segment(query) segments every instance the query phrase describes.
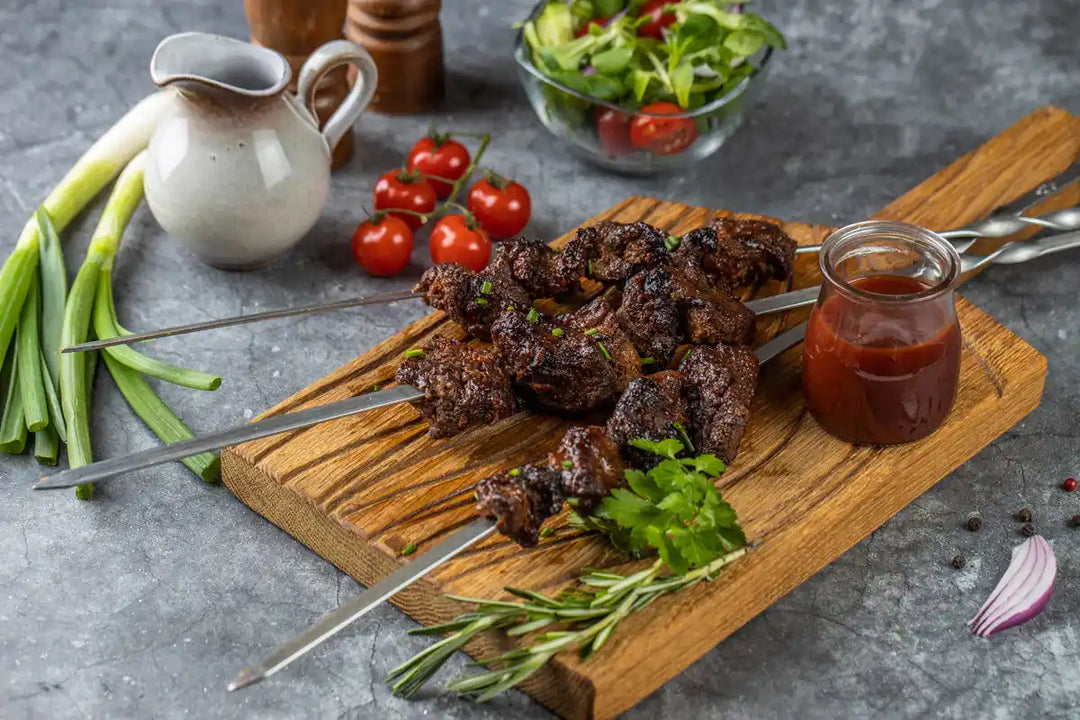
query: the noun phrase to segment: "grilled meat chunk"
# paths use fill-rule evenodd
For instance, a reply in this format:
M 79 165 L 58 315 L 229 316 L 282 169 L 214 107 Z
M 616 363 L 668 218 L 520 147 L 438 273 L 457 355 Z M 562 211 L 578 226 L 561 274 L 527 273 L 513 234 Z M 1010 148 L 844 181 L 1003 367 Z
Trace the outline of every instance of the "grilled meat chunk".
M 722 345 L 714 347 L 696 347 L 685 358 L 680 369 L 684 381 L 683 390 L 691 421 L 688 426 L 697 453 L 713 453 L 728 463 L 734 459 L 750 413 L 750 405 L 755 392 L 759 368 L 758 360 L 750 348 Z
M 667 268 L 670 281 L 670 296 L 681 310 L 682 320 L 681 341 L 697 345 L 710 345 L 725 343 L 740 345 L 751 344 L 755 338 L 756 320 L 754 313 L 734 297 L 729 286 L 707 275 L 697 263 L 689 262 L 687 256 L 675 256 Z
M 729 217 L 717 217 L 706 227 L 716 234 L 712 237 L 708 232 L 687 233 L 675 254 L 697 255 L 703 267 L 711 275 L 728 277 L 735 287 L 754 285 L 772 279 L 786 279 L 793 271 L 796 242 L 773 223 L 751 219 L 742 220 Z
M 562 470 L 562 488 L 565 496 L 578 498 L 577 511 L 588 514 L 612 489 L 623 484 L 625 467 L 619 447 L 610 440 L 602 426 L 577 426 L 569 429 L 565 434 L 558 449 L 549 456 L 549 467 Z
M 525 312 L 503 310 L 491 326 L 492 341 L 515 382 L 531 404 L 552 411 L 568 413 L 579 413 L 611 405 L 619 394 L 619 376 L 614 365 L 604 354 L 595 340 L 579 331 L 556 322 L 541 314 L 534 314 L 532 321 Z
M 478 273 L 455 263 L 443 263 L 434 266 L 425 271 L 414 291 L 424 293 L 424 300 L 429 306 L 443 311 L 449 319 L 462 325 L 470 336 L 485 340 L 490 339 L 490 325 L 499 312 L 509 306 L 527 309 L 532 306 L 532 298 L 522 285 L 516 281 L 507 263 L 490 265 Z
M 659 264 L 668 256 L 665 233 L 642 221 L 626 224 L 609 221 L 603 221 L 580 229 L 576 235 L 566 246 L 564 252 L 574 257 L 584 256 L 588 260 L 586 276 L 601 282 L 614 282 L 624 280 L 642 268 Z
M 538 238 L 519 237 L 502 241 L 497 245 L 491 265 L 502 268 L 534 298 L 556 297 L 580 288 L 579 279 L 585 275 L 588 258 L 584 252 L 585 248 L 579 245 L 570 252 L 560 252 Z
M 630 446 L 629 442 L 634 439 L 658 441 L 671 438 L 683 440 L 690 423 L 687 403 L 682 393 L 683 377 L 678 371 L 664 371 L 640 378 L 631 383 L 620 399 L 606 425 L 606 431 L 611 441 L 621 448 L 630 465 L 641 468 L 647 468 L 656 464 L 659 460 L 655 455 Z
M 642 365 L 638 348 L 621 324 L 617 311 L 611 303 L 610 297 L 605 294 L 596 298 L 572 313 L 560 315 L 557 319 L 569 328 L 585 334 L 602 347 L 601 354 L 606 351 L 616 375 L 616 385 L 618 392 L 624 391 L 631 381 L 642 375 Z
M 536 545 L 539 539 L 539 532 L 543 522 L 560 511 L 564 500 L 561 471 L 550 468 L 528 465 L 481 480 L 476 486 L 478 514 L 496 520 L 499 531 L 526 546 Z
M 662 367 L 668 363 L 683 340 L 681 313 L 673 297 L 673 287 L 671 273 L 663 267 L 647 268 L 629 278 L 623 288 L 622 300 L 618 312 L 619 323 L 643 357 L 653 357 L 656 365 Z
M 461 432 L 471 425 L 493 423 L 518 411 L 518 401 L 508 372 L 494 348 L 459 343 L 437 335 L 421 357 L 405 358 L 397 368 L 396 379 L 400 383 L 413 385 L 425 393 L 425 398 L 414 403 L 429 424 L 428 434 L 436 438 L 447 437 Z

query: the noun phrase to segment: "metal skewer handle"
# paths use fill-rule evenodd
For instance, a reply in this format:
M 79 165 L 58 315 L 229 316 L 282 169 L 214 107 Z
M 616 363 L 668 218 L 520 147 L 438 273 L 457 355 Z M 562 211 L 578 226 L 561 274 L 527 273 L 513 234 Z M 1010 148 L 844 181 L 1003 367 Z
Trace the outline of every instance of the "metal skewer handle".
M 977 239 L 1006 237 L 1032 227 L 1058 232 L 1080 230 L 1080 207 L 1073 207 L 1048 213 L 1038 217 L 1016 216 L 992 216 L 955 230 L 937 233 L 943 237 L 952 241 L 958 252 L 963 253 L 971 247 Z M 819 244 L 797 247 L 796 254 L 816 253 L 823 247 Z

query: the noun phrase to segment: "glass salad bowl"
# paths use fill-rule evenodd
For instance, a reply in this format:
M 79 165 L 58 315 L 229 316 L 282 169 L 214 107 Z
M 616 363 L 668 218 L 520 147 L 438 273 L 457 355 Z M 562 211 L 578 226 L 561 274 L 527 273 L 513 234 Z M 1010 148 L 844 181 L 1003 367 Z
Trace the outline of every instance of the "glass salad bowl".
M 539 120 L 555 136 L 567 142 L 575 152 L 589 161 L 616 172 L 641 175 L 673 171 L 687 167 L 715 153 L 739 127 L 760 93 L 769 69 L 773 48 L 766 45 L 744 60 L 748 68 L 741 71 L 742 77 L 724 94 L 693 110 L 676 113 L 659 113 L 630 108 L 595 98 L 548 76 L 533 64 L 523 30 L 519 30 L 515 46 L 515 58 L 524 90 Z M 669 136 L 673 132 L 677 139 L 672 142 L 644 142 L 641 131 L 652 123 L 658 123 Z M 533 19 L 546 3 L 541 1 L 532 14 Z

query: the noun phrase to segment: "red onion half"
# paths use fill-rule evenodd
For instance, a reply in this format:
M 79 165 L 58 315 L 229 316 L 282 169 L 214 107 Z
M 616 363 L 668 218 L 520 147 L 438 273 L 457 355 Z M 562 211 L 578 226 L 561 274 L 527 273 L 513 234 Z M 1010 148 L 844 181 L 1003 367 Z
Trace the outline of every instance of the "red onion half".
M 1026 622 L 1042 612 L 1050 598 L 1054 587 L 1057 567 L 1056 558 L 1052 548 L 1042 536 L 1035 535 L 1023 543 L 1013 548 L 1010 565 L 990 596 L 972 619 L 968 622 L 973 634 L 984 637 Z

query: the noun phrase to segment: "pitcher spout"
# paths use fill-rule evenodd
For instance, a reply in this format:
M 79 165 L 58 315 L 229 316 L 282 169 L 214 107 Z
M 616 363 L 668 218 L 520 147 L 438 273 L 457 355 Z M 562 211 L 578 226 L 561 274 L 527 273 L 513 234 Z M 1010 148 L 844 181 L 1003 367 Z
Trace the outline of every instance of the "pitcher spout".
M 150 72 L 152 81 L 160 87 L 175 86 L 186 94 L 203 95 L 220 100 L 228 97 L 256 99 L 276 96 L 286 88 L 291 78 L 291 70 L 285 58 L 274 51 L 231 38 L 198 32 L 186 32 L 169 36 L 160 42 L 151 59 Z

